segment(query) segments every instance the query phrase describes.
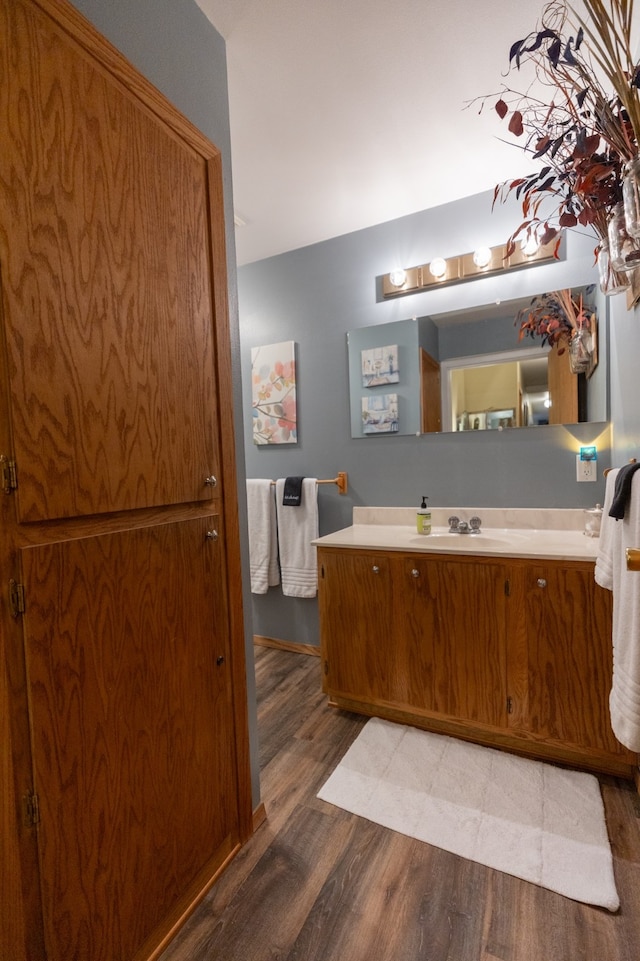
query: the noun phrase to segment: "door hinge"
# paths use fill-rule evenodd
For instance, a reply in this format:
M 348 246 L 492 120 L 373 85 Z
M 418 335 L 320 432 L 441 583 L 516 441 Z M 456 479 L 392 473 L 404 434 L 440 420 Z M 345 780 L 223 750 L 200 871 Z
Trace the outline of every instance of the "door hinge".
M 513 700 L 511 696 L 507 696 L 506 702 L 507 714 L 512 714 L 513 712 Z
M 26 826 L 31 827 L 37 827 L 40 823 L 40 819 L 39 798 L 37 793 L 30 791 L 23 797 L 24 813 L 24 818 Z
M 504 590 L 505 596 L 509 597 L 510 595 L 510 580 L 507 578 L 504 583 Z
M 17 471 L 15 461 L 11 460 L 5 455 L 0 455 L 0 483 L 5 494 L 9 494 L 17 488 Z
M 13 617 L 17 617 L 25 612 L 25 597 L 24 586 L 11 579 L 9 582 L 9 599 L 10 609 Z

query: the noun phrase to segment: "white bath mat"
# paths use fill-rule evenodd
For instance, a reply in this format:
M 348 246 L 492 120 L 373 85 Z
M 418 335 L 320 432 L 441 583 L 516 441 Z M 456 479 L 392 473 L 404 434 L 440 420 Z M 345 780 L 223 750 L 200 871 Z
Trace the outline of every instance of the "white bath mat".
M 594 776 L 519 757 L 452 738 L 373 718 L 367 724 L 318 794 L 319 798 L 391 829 L 546 888 L 570 898 L 616 911 L 619 905 L 599 783 Z

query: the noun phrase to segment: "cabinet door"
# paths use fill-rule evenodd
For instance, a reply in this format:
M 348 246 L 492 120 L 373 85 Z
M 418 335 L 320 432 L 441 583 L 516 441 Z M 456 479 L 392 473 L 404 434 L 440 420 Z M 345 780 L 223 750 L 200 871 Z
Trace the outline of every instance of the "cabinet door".
M 527 631 L 528 707 L 526 723 L 529 731 L 539 738 L 616 754 L 626 753 L 611 731 L 608 704 L 612 671 L 611 628 L 611 595 L 594 583 L 592 565 L 542 564 L 527 568 L 525 599 Z
M 391 561 L 388 554 L 366 554 L 358 552 L 320 549 L 318 553 L 319 567 L 319 601 L 324 679 L 324 688 L 328 693 L 373 702 L 394 700 L 399 690 L 397 663 L 394 641 L 396 629 L 392 607 Z
M 226 605 L 221 583 L 222 544 L 206 538 L 207 529 L 219 526 L 215 517 L 23 549 L 25 604 L 24 626 L 35 787 L 39 800 L 39 854 L 47 958 L 104 961 L 132 958 L 179 900 L 220 851 L 226 856 L 239 836 Z M 205 611 L 194 619 L 192 597 L 207 598 Z
M 394 592 L 398 605 L 398 625 L 396 639 L 402 650 L 403 674 L 406 686 L 403 692 L 403 701 L 416 707 L 465 720 L 501 727 L 506 724 L 505 587 L 506 574 L 503 565 L 482 560 L 424 557 L 413 555 L 398 559 L 398 580 Z
M 205 500 L 211 495 L 203 479 L 220 473 L 216 441 L 217 400 L 211 371 L 214 359 L 207 161 L 79 51 L 34 5 L 23 0 L 1 0 L 0 35 L 6 44 L 0 96 L 0 128 L 3 132 L 0 171 L 0 256 L 14 452 L 20 477 L 16 499 L 20 520 L 34 521 Z

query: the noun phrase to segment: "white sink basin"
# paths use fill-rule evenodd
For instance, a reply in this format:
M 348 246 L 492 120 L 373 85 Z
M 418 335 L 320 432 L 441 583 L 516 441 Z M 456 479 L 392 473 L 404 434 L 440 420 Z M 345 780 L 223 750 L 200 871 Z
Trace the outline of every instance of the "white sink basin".
M 465 534 L 433 533 L 429 535 L 417 535 L 411 538 L 412 543 L 427 548 L 431 546 L 441 549 L 479 551 L 499 548 L 503 549 L 511 546 L 515 547 L 526 539 L 526 535 L 519 532 L 507 532 L 501 533 L 482 533 L 475 535 Z

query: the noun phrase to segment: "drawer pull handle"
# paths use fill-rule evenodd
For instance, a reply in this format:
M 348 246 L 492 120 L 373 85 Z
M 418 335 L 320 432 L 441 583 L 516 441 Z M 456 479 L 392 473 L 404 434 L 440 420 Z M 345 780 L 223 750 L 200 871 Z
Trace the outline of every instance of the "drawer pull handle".
M 378 574 L 380 569 L 379 570 L 379 566 L 375 565 L 372 566 L 372 571 L 374 574 Z
M 548 585 L 546 579 L 542 578 L 538 578 L 537 581 L 537 586 L 540 588 L 544 588 Z
M 412 577 L 416 578 L 419 577 L 420 573 L 419 570 L 414 568 L 414 569 L 411 570 L 411 573 Z

